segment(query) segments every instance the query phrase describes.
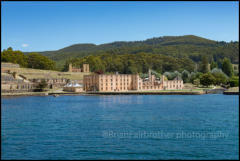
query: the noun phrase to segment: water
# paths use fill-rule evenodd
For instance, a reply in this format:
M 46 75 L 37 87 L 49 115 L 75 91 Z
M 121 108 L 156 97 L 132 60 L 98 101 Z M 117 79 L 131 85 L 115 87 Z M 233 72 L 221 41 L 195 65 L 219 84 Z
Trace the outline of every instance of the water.
M 1 145 L 2 159 L 239 159 L 238 138 L 239 135 L 238 130 L 239 125 L 238 114 L 238 96 L 216 94 L 216 95 L 140 95 L 114 96 L 59 96 L 61 97 L 42 96 L 2 98 L 1 119 L 2 130 Z

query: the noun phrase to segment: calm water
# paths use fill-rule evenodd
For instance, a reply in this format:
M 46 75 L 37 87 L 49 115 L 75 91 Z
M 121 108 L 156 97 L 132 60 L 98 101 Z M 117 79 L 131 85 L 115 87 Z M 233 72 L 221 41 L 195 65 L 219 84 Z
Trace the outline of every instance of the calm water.
M 238 96 L 233 96 L 217 94 L 218 95 L 182 96 L 145 95 L 119 96 L 66 96 L 54 97 L 50 96 L 42 97 L 25 97 L 3 98 L 1 103 L 2 121 L 1 145 L 2 159 L 239 159 L 238 138 L 238 131 L 239 119 L 238 121 L 239 100 Z

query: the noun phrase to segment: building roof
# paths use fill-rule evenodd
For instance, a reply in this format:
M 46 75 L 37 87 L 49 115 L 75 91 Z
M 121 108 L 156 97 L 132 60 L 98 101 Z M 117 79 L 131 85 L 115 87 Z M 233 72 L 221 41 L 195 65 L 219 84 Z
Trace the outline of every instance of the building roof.
M 69 83 L 64 86 L 65 87 L 83 87 L 83 85 L 82 84 L 74 83 Z

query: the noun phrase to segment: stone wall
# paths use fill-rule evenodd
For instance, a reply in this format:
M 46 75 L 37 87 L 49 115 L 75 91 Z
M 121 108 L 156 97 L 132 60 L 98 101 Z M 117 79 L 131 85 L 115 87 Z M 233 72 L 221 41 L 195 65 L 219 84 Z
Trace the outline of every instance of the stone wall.
M 1 86 L 1 92 L 5 93 L 4 92 L 10 93 L 8 92 L 29 92 L 34 90 L 36 86 L 36 85 L 32 83 L 27 83 L 23 82 L 21 83 L 7 83 L 9 84 L 2 83 Z
M 52 89 L 57 88 L 63 88 L 63 86 L 67 83 L 67 79 L 63 78 L 57 79 L 51 79 L 47 78 L 45 79 L 28 79 L 32 82 L 38 84 L 42 81 L 45 80 L 48 85 L 48 88 Z
M 1 68 L 19 68 L 20 67 L 19 64 L 7 63 L 1 63 Z

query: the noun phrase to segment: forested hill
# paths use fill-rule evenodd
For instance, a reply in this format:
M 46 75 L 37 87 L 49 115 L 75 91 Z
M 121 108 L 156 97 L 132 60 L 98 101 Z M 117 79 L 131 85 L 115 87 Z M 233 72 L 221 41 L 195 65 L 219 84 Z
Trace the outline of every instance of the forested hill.
M 53 51 L 37 52 L 43 55 L 48 57 L 56 62 L 58 69 L 62 69 L 67 60 L 74 58 L 79 58 L 91 55 L 113 54 L 122 55 L 130 54 L 131 55 L 144 53 L 145 54 L 156 54 L 163 55 L 174 58 L 189 58 L 193 62 L 197 63 L 201 61 L 202 56 L 207 56 L 210 64 L 213 61 L 217 62 L 225 57 L 230 59 L 233 64 L 239 63 L 239 42 L 233 42 L 215 41 L 200 37 L 192 35 L 186 35 L 184 36 L 166 36 L 153 38 L 141 41 L 120 41 L 98 45 L 92 44 L 77 44 L 66 47 L 59 50 Z
M 104 44 L 99 45 L 91 44 L 76 44 L 56 51 L 52 51 L 40 52 L 39 53 L 48 57 L 56 61 L 62 61 L 68 58 L 81 57 L 89 55 L 93 55 L 109 53 L 114 54 L 134 54 L 138 53 L 143 52 L 147 53 L 160 54 L 177 57 L 182 57 L 186 56 L 196 62 L 200 60 L 201 55 L 205 54 L 215 59 L 227 57 L 234 63 L 238 63 L 239 55 L 239 51 L 238 42 L 232 42 L 228 43 L 221 41 L 221 42 L 210 40 L 196 36 L 192 35 L 187 35 L 185 36 L 167 36 L 155 38 L 148 39 L 143 41 L 134 41 L 126 42 L 122 41 Z

